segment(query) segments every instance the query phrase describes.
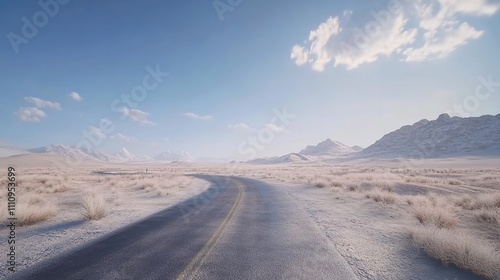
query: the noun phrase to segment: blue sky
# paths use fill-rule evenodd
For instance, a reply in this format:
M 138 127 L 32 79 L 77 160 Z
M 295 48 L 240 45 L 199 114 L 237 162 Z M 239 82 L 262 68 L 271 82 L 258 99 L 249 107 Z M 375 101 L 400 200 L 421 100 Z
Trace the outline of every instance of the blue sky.
M 44 5 L 35 2 L 1 0 L 0 5 L 0 65 L 1 117 L 3 121 L 0 140 L 23 147 L 37 147 L 55 143 L 70 145 L 89 145 L 98 150 L 110 153 L 124 147 L 133 153 L 153 156 L 164 151 L 187 151 L 196 157 L 210 157 L 247 159 L 252 156 L 269 156 L 290 153 L 329 138 L 351 145 L 368 146 L 389 132 L 424 118 L 434 119 L 443 112 L 458 116 L 474 116 L 500 113 L 500 57 L 500 35 L 499 1 L 485 0 L 357 1 L 246 1 L 113 1 L 41 0 Z

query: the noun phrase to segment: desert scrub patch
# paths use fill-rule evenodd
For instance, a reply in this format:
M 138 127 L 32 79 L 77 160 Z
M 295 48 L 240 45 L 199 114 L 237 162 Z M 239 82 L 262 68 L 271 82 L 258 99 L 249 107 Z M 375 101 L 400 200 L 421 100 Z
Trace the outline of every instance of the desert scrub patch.
M 434 226 L 438 228 L 446 228 L 448 229 L 456 227 L 459 221 L 454 208 L 448 207 L 421 206 L 413 206 L 412 210 L 414 217 L 422 224 L 428 226 Z
M 478 275 L 491 279 L 500 279 L 500 266 L 497 265 L 500 258 L 499 252 L 495 251 L 494 247 L 480 239 L 462 230 L 450 229 L 421 226 L 417 226 L 409 229 L 409 234 L 410 238 L 417 247 L 422 249 L 430 256 L 440 261 L 446 265 L 452 264 L 462 269 L 470 271 Z
M 106 216 L 106 202 L 103 194 L 96 191 L 85 191 L 82 198 L 83 216 L 88 220 L 99 220 Z
M 492 209 L 484 208 L 480 210 L 478 210 L 478 211 L 475 215 L 478 220 L 478 221 L 485 222 L 496 223 L 500 223 L 500 209 Z
M 387 204 L 393 204 L 397 202 L 397 195 L 395 195 L 395 194 L 380 188 L 376 188 L 369 191 L 364 195 L 366 196 L 364 197 L 373 199 L 376 202 L 381 202 Z
M 20 199 L 16 206 L 16 216 L 18 224 L 22 226 L 25 225 L 31 225 L 48 220 L 55 215 L 57 210 L 56 206 L 52 205 L 41 199 L 39 199 L 34 196 L 30 196 L 25 199 Z

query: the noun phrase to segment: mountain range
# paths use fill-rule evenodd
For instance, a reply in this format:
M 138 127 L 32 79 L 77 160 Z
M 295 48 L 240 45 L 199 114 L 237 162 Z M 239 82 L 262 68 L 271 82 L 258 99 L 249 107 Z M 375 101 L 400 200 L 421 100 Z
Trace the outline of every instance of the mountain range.
M 299 162 L 309 162 L 334 159 L 381 158 L 433 158 L 474 155 L 483 156 L 500 156 L 500 114 L 495 116 L 487 115 L 476 117 L 463 118 L 459 117 L 451 117 L 447 114 L 442 114 L 435 120 L 423 119 L 411 125 L 407 125 L 385 135 L 380 139 L 365 149 L 358 146 L 349 146 L 329 138 L 313 146 L 308 146 L 297 153 L 291 153 L 281 156 L 253 159 L 247 163 L 265 164 Z M 192 162 L 196 160 L 187 152 L 178 153 L 169 151 L 163 152 L 152 158 L 145 155 L 134 155 L 124 148 L 113 154 L 109 155 L 87 147 L 71 147 L 55 144 L 27 150 L 9 145 L 5 142 L 0 141 L 0 157 L 26 153 L 46 153 L 75 158 L 107 162 L 154 161 L 169 161 Z
M 360 152 L 358 156 L 363 157 L 396 158 L 434 158 L 450 156 L 479 155 L 500 155 L 500 114 L 495 116 L 487 115 L 476 117 L 463 118 L 457 117 L 451 117 L 447 114 L 442 114 L 435 120 L 431 121 L 424 119 L 417 122 L 412 125 L 404 126 L 397 130 L 387 134 L 366 149 Z
M 260 158 L 249 160 L 248 163 L 270 164 L 288 162 L 304 162 L 331 159 L 386 158 L 410 158 L 414 159 L 462 156 L 500 156 L 500 114 L 495 116 L 487 115 L 476 117 L 463 118 L 459 117 L 451 117 L 447 114 L 441 114 L 436 120 L 430 121 L 426 119 L 421 120 L 412 125 L 406 125 L 386 135 L 365 149 L 358 146 L 351 147 L 337 141 L 327 139 L 314 146 L 308 146 L 298 153 L 292 153 L 280 157 Z
M 260 164 L 270 164 L 287 163 L 310 162 L 324 159 L 328 159 L 342 157 L 354 154 L 362 150 L 362 147 L 356 146 L 351 147 L 337 141 L 334 141 L 329 138 L 313 146 L 310 145 L 303 149 L 298 153 L 290 153 L 283 156 L 272 157 L 262 158 L 258 158 L 247 161 L 247 163 Z
M 188 162 L 192 162 L 196 160 L 188 153 L 184 151 L 180 153 L 176 153 L 168 151 L 166 152 L 161 153 L 155 157 L 154 158 L 155 160 L 164 161 L 175 161 Z
M 315 146 L 308 146 L 299 152 L 299 154 L 311 156 L 321 156 L 319 157 L 328 156 L 338 156 L 350 154 L 358 152 L 364 149 L 362 147 L 356 146 L 351 147 L 344 144 L 340 142 L 331 140 L 330 138 L 326 139 L 326 140 L 319 143 Z
M 194 158 L 186 152 L 176 153 L 170 151 L 162 153 L 155 157 L 153 159 L 145 155 L 135 155 L 131 153 L 125 148 L 121 148 L 119 151 L 112 155 L 105 154 L 96 150 L 85 147 L 70 147 L 63 145 L 54 144 L 46 146 L 27 150 L 27 152 L 34 153 L 48 153 L 62 156 L 88 160 L 93 160 L 107 162 L 119 162 L 142 161 L 149 161 L 153 160 L 160 161 L 184 161 L 189 162 L 194 161 Z

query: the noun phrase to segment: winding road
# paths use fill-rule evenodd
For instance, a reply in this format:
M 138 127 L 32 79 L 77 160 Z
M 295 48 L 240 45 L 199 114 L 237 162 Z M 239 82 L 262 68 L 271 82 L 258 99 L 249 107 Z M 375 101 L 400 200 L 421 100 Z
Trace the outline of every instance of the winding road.
M 199 178 L 209 181 L 211 185 L 206 191 L 190 199 L 109 234 L 85 246 L 16 273 L 9 279 L 338 279 L 347 280 L 356 278 L 349 266 L 309 217 L 283 189 L 258 180 L 236 177 L 198 175 Z

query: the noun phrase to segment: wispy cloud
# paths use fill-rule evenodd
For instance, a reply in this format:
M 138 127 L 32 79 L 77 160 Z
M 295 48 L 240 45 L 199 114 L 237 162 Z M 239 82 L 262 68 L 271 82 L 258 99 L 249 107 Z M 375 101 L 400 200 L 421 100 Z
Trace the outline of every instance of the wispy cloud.
M 36 107 L 41 108 L 47 107 L 60 110 L 61 109 L 61 105 L 59 104 L 60 103 L 43 100 L 39 98 L 33 97 L 25 97 L 24 99 L 30 103 L 31 103 L 36 106 Z
M 205 121 L 209 121 L 215 118 L 211 115 L 206 115 L 202 116 L 195 113 L 187 112 L 189 113 L 183 113 L 182 115 L 189 118 L 199 120 Z
M 298 65 L 310 64 L 312 69 L 320 72 L 325 70 L 326 66 L 331 63 L 335 66 L 343 65 L 348 69 L 353 69 L 365 64 L 375 62 L 382 56 L 390 57 L 394 55 L 400 56 L 402 61 L 414 62 L 446 57 L 460 46 L 466 45 L 469 41 L 482 37 L 483 31 L 477 30 L 458 16 L 491 16 L 500 10 L 500 4 L 491 4 L 486 0 L 469 1 L 465 0 L 418 0 L 409 5 L 402 5 L 391 13 L 387 10 L 371 13 L 374 18 L 358 28 L 343 28 L 339 17 L 331 17 L 319 25 L 317 29 L 311 31 L 305 44 L 293 46 L 291 50 L 291 59 Z M 408 22 L 420 22 L 417 26 L 410 27 Z
M 245 124 L 240 122 L 240 123 L 235 124 L 233 125 L 229 124 L 228 127 L 229 128 L 235 131 L 242 132 L 252 132 L 257 130 Z
M 423 33 L 423 45 L 409 48 L 403 52 L 406 57 L 405 61 L 423 61 L 428 59 L 445 57 L 455 50 L 460 46 L 467 44 L 470 40 L 477 39 L 482 36 L 483 32 L 472 27 L 465 21 L 459 19 L 459 15 L 470 16 L 491 16 L 500 10 L 500 4 L 491 4 L 484 0 L 466 1 L 468 0 L 455 0 L 439 1 L 439 4 L 434 1 L 422 1 L 415 1 L 414 7 L 419 21 L 419 26 Z
M 330 18 L 325 22 L 320 24 L 316 30 L 311 31 L 308 40 L 310 42 L 310 46 L 308 50 L 302 46 L 296 45 L 292 48 L 291 59 L 293 59 L 297 65 L 302 65 L 306 63 L 312 64 L 312 68 L 317 71 L 323 71 L 325 67 L 332 59 L 331 55 L 329 54 L 328 45 L 331 39 L 341 32 L 339 17 Z
M 287 132 L 285 128 L 277 125 L 273 123 L 267 123 L 266 122 L 265 127 L 276 133 Z
M 46 114 L 42 111 L 34 107 L 30 107 L 26 108 L 25 107 L 21 107 L 15 114 L 17 117 L 19 119 L 26 122 L 38 122 L 42 120 L 42 119 L 46 117 Z
M 135 122 L 137 122 L 143 125 L 156 125 L 156 124 L 148 119 L 148 117 L 150 114 L 140 110 L 136 109 L 129 109 L 125 107 L 122 107 L 120 111 L 124 117 L 126 117 L 130 119 Z
M 81 101 L 83 99 L 80 95 L 80 94 L 76 92 L 73 92 L 69 94 L 70 98 L 74 100 L 75 101 Z
M 128 136 L 121 133 L 117 133 L 117 134 L 111 136 L 110 138 L 114 140 L 119 140 L 117 141 L 132 143 L 130 142 L 135 142 L 135 138 L 133 137 Z

